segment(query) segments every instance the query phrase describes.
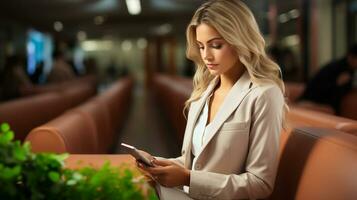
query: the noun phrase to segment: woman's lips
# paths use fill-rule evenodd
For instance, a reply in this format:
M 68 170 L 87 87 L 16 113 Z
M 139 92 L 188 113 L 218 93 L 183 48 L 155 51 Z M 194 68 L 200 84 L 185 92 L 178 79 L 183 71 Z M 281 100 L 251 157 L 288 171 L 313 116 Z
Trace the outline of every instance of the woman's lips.
M 206 64 L 206 65 L 209 69 L 213 69 L 217 67 L 219 65 L 217 64 Z

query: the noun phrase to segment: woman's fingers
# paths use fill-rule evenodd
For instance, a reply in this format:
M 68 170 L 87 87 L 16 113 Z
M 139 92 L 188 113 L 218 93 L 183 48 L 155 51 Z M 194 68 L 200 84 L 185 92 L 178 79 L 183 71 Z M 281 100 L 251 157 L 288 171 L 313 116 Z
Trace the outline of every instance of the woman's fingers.
M 170 160 L 166 160 L 160 159 L 162 160 L 153 159 L 151 162 L 156 165 L 162 166 L 166 166 L 173 165 L 173 164 Z
M 154 176 L 155 175 L 161 175 L 166 173 L 166 169 L 165 167 L 157 166 L 155 167 L 149 167 L 145 169 L 147 172 Z

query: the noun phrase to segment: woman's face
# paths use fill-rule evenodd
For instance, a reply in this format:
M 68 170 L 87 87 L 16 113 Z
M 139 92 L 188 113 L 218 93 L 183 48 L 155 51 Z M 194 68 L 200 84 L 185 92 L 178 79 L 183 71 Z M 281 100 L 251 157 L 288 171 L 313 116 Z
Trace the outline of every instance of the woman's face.
M 234 50 L 221 36 L 214 28 L 206 24 L 202 23 L 196 27 L 196 38 L 197 44 L 199 48 L 201 57 L 205 64 L 208 69 L 212 75 L 220 75 L 229 73 L 237 63 L 238 57 Z

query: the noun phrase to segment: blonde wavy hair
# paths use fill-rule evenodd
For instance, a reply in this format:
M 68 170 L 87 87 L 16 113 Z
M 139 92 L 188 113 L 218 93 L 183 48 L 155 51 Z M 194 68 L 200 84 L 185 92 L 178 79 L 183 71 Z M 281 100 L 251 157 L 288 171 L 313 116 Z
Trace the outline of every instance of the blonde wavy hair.
M 186 54 L 187 58 L 195 62 L 197 68 L 193 80 L 193 91 L 190 97 L 185 103 L 185 112 L 192 102 L 200 98 L 202 94 L 207 88 L 214 76 L 210 74 L 201 57 L 198 45 L 196 39 L 196 30 L 197 26 L 203 23 L 213 27 L 223 38 L 227 42 L 234 48 L 240 61 L 245 67 L 250 76 L 252 82 L 258 84 L 275 83 L 281 90 L 282 94 L 285 94 L 285 88 L 283 83 L 279 66 L 268 57 L 265 51 L 265 41 L 261 34 L 256 21 L 250 9 L 240 0 L 212 0 L 203 4 L 198 8 L 186 30 L 187 44 Z M 284 111 L 284 116 L 288 109 L 285 102 Z

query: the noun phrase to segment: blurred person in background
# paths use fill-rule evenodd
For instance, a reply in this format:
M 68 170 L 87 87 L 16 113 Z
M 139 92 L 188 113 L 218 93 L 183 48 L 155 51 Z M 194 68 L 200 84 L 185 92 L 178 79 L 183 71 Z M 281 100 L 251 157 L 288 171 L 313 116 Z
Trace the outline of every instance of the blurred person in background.
M 45 62 L 41 61 L 37 63 L 35 71 L 31 76 L 30 74 L 30 78 L 33 84 L 41 84 L 43 81 L 44 75 L 43 70 L 44 72 L 44 63 Z
M 295 56 L 292 50 L 288 47 L 283 48 L 275 44 L 272 44 L 267 50 L 268 55 L 272 60 L 278 64 L 282 72 L 283 78 L 283 80 L 288 81 L 296 81 L 300 80 L 300 75 L 298 67 Z
M 194 76 L 194 89 L 186 105 L 189 110 L 181 157 L 173 159 L 154 158 L 149 154 L 142 151 L 153 163 L 154 167 L 148 167 L 138 162 L 140 168 L 150 174 L 153 179 L 161 185 L 158 189 L 163 197 L 170 192 L 175 191 L 176 198 L 172 196 L 165 199 L 186 199 L 183 197 L 198 199 L 262 199 L 268 197 L 273 189 L 278 163 L 279 139 L 287 107 L 283 96 L 284 90 L 284 84 L 280 76 L 280 67 L 268 57 L 265 51 L 265 43 L 252 13 L 246 5 L 240 0 L 216 0 L 204 3 L 195 13 L 187 29 L 187 57 L 195 62 L 197 69 Z M 172 187 L 182 187 L 185 192 L 176 190 Z M 182 198 L 177 198 L 180 193 Z
M 98 75 L 99 72 L 96 59 L 93 57 L 89 57 L 84 60 L 85 74 L 88 75 Z
M 23 87 L 32 86 L 32 83 L 29 77 L 26 73 L 25 68 L 25 58 L 15 55 L 7 58 L 5 62 L 5 66 L 4 70 L 1 74 L 0 81 L 1 88 L 0 93 L 1 93 L 1 97 L 0 99 L 3 101 L 10 100 L 15 98 L 20 97 L 20 88 Z
M 53 66 L 47 78 L 47 82 L 51 83 L 58 82 L 62 82 L 70 80 L 75 78 L 75 73 L 70 65 L 67 63 L 64 55 L 63 52 L 59 51 L 55 51 L 53 54 L 53 60 L 54 58 L 53 65 Z
M 339 109 L 342 98 L 352 89 L 353 78 L 357 68 L 357 44 L 355 44 L 350 47 L 346 56 L 338 60 L 333 61 L 325 66 L 324 65 L 307 84 L 304 92 L 300 99 L 300 103 L 301 105 L 313 103 L 321 104 L 325 105 L 330 106 L 334 109 L 335 114 L 339 114 Z

